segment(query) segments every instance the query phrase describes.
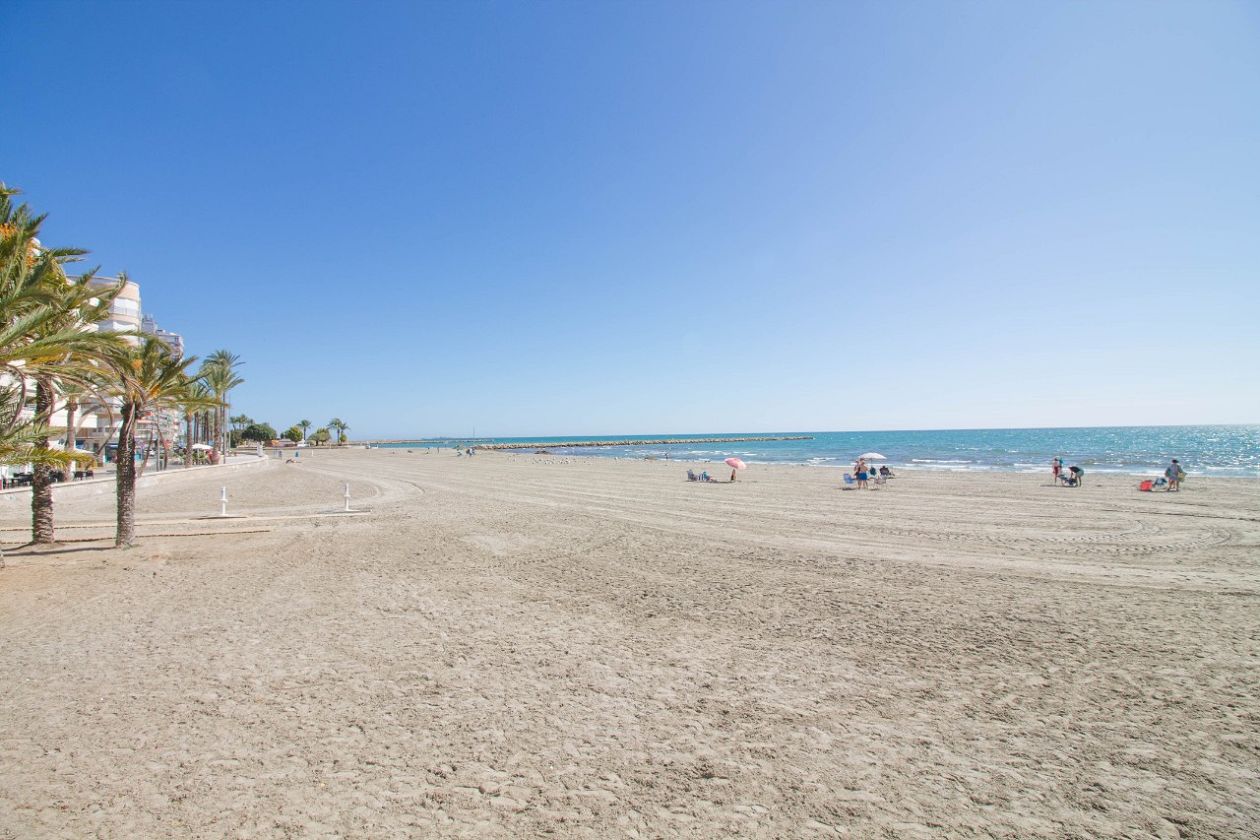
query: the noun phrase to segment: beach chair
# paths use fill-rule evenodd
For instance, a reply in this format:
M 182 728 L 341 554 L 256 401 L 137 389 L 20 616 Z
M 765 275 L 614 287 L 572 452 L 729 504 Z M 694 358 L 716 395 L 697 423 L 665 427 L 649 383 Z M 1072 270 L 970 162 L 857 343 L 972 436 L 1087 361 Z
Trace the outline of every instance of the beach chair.
M 843 474 L 843 481 L 846 486 L 855 486 L 857 482 L 855 478 L 850 474 Z

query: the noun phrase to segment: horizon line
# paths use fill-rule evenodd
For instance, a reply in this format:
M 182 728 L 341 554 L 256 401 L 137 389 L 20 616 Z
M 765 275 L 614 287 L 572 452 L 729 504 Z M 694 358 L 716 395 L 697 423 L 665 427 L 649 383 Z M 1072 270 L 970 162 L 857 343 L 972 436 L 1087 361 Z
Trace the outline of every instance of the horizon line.
M 387 440 L 404 442 L 436 440 L 486 440 L 506 438 L 526 439 L 544 437 L 590 438 L 599 437 L 657 437 L 661 438 L 706 435 L 713 436 L 855 434 L 913 432 L 976 431 L 1027 431 L 1159 428 L 1226 427 L 1241 427 L 1260 426 L 1260 422 L 1225 422 L 1220 423 L 1125 424 L 1105 425 L 1041 426 L 975 427 L 970 426 L 926 428 L 791 430 L 784 429 L 766 430 L 648 433 L 584 433 L 536 434 L 426 435 L 414 437 L 384 435 L 354 439 L 347 442 L 379 440 Z

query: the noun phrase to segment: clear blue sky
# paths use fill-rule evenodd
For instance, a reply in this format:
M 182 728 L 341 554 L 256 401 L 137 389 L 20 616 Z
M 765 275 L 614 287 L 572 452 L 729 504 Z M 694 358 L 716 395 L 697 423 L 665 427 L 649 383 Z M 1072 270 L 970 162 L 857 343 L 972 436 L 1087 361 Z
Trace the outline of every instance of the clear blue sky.
M 127 271 L 141 285 L 144 307 L 200 354 L 225 346 L 247 360 L 233 408 L 278 426 L 342 416 L 357 436 L 549 434 L 918 428 L 1260 421 L 1260 4 L 1236 2 L 888 3 L 22 3 L 0 3 L 0 38 L 8 73 L 0 110 L 0 177 L 49 214 L 45 242 L 90 248 L 105 272 Z

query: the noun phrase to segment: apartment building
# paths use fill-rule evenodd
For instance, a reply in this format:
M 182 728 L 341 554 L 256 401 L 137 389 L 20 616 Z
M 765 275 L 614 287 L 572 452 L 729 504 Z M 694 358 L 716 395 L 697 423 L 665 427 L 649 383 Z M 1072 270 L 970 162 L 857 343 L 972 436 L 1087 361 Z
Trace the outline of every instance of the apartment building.
M 109 316 L 93 327 L 100 331 L 116 331 L 129 336 L 125 339 L 134 345 L 139 343 L 143 334 L 154 335 L 177 355 L 182 357 L 184 347 L 182 335 L 158 328 L 155 318 L 143 314 L 140 285 L 128 279 L 111 304 Z M 91 449 L 106 445 L 116 432 L 118 413 L 116 404 L 105 405 L 92 401 L 76 435 L 76 445 Z M 176 412 L 165 411 L 141 419 L 137 431 L 137 439 L 155 437 L 173 443 L 178 435 L 181 419 Z M 96 277 L 90 281 L 93 286 L 105 289 L 118 283 L 118 278 Z M 65 421 L 64 411 L 54 417 L 51 426 L 64 428 Z

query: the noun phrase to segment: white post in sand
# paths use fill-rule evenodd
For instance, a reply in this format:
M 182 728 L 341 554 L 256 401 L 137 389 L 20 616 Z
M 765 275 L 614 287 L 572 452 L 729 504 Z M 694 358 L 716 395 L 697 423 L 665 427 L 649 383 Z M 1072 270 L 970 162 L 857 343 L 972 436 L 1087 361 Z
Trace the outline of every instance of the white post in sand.
M 345 482 L 345 490 L 344 495 L 345 503 L 344 512 L 351 512 L 350 501 L 350 493 L 349 484 Z
M 220 501 L 221 505 L 221 509 L 220 516 L 227 517 L 227 503 L 228 499 L 227 495 L 226 486 L 223 486 L 221 492 L 221 497 Z

